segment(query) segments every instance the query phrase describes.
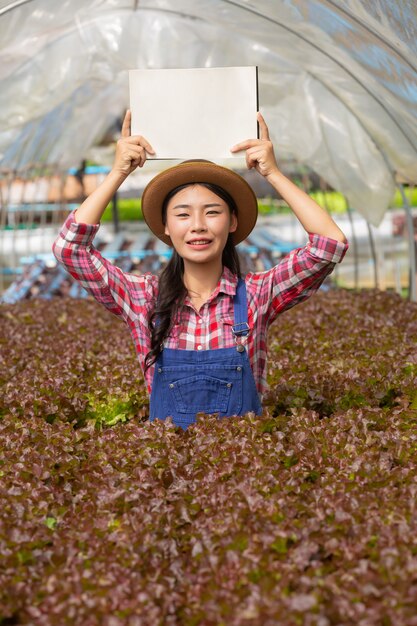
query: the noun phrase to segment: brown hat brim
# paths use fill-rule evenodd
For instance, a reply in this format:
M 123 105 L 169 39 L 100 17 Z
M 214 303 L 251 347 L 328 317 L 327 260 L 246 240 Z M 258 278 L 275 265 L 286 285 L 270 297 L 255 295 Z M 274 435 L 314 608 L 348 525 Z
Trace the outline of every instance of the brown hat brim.
M 256 223 L 258 214 L 258 207 L 256 195 L 245 179 L 235 172 L 211 162 L 195 160 L 196 161 L 186 161 L 157 174 L 146 186 L 142 195 L 142 213 L 149 228 L 158 238 L 168 245 L 172 246 L 171 238 L 164 233 L 165 228 L 162 219 L 162 208 L 164 200 L 170 191 L 176 187 L 188 183 L 210 183 L 218 185 L 228 192 L 234 200 L 238 209 L 238 225 L 236 230 L 232 235 L 235 246 L 245 239 L 253 229 Z

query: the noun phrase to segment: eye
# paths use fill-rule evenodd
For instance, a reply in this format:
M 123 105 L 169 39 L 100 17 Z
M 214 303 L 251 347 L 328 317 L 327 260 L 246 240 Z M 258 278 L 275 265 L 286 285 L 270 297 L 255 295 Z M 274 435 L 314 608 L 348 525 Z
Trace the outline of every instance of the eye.
M 213 213 L 218 214 L 221 212 L 214 210 L 210 210 L 212 211 L 208 211 L 208 213 Z

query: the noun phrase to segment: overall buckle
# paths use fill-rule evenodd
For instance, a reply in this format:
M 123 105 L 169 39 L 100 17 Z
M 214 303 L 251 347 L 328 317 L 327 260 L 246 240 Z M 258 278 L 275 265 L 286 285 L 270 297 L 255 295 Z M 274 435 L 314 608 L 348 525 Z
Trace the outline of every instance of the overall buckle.
M 238 352 L 245 352 L 244 340 L 247 340 L 248 335 L 250 330 L 250 328 L 247 322 L 242 322 L 236 324 L 232 326 L 232 332 L 236 344 L 236 348 Z
M 250 329 L 249 324 L 246 322 L 242 322 L 240 323 L 234 324 L 231 329 L 234 336 L 246 335 L 249 333 Z

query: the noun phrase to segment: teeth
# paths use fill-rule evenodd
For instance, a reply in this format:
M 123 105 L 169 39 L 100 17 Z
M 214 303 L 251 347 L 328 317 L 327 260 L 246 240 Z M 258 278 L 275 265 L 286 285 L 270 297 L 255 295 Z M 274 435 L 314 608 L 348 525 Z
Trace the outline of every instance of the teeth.
M 195 241 L 189 242 L 192 244 L 205 244 L 210 242 L 206 240 L 198 240 L 200 241 Z

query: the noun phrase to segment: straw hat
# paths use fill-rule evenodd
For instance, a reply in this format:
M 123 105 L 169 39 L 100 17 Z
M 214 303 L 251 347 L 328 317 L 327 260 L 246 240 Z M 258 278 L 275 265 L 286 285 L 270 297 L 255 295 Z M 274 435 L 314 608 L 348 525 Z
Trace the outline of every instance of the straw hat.
M 165 243 L 172 247 L 171 238 L 164 233 L 164 226 L 162 220 L 162 210 L 163 202 L 169 192 L 177 186 L 188 183 L 212 183 L 221 187 L 231 195 L 238 207 L 238 225 L 236 230 L 232 235 L 235 246 L 245 239 L 253 229 L 256 223 L 258 214 L 258 207 L 255 193 L 245 179 L 233 171 L 207 160 L 197 159 L 183 162 L 156 175 L 146 186 L 142 195 L 142 210 L 145 221 L 152 232 Z

